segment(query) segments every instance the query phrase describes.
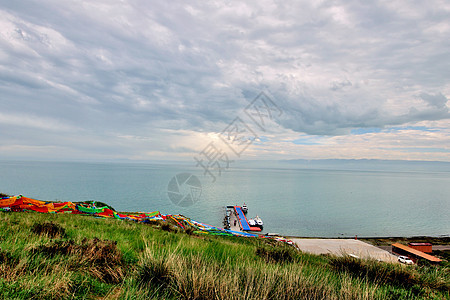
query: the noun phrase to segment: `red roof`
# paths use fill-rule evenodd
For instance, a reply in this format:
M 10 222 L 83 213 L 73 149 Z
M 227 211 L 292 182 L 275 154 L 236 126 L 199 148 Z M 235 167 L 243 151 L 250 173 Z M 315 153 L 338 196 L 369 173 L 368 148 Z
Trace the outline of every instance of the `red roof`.
M 392 247 L 396 247 L 403 250 L 415 255 L 416 256 L 426 259 L 433 262 L 441 262 L 441 259 L 425 253 L 421 251 L 417 250 L 402 244 L 396 243 L 392 244 Z
M 409 244 L 409 245 L 416 246 L 432 246 L 432 244 L 430 243 L 422 243 L 416 242 L 412 242 L 410 243 Z

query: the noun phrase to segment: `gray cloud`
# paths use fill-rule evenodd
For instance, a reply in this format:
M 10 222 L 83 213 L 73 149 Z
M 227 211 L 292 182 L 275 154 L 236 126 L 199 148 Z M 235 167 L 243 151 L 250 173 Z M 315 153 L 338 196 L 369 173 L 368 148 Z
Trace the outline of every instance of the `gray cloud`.
M 16 143 L 20 140 L 30 145 L 52 145 L 71 148 L 90 143 L 85 152 L 115 153 L 114 149 L 97 145 L 100 141 L 112 145 L 124 157 L 130 150 L 116 137 L 121 135 L 140 136 L 158 140 L 163 129 L 219 132 L 263 89 L 270 90 L 285 113 L 279 121 L 284 128 L 309 134 L 332 135 L 348 133 L 353 128 L 390 126 L 422 121 L 449 119 L 448 101 L 450 70 L 450 43 L 447 38 L 450 32 L 450 7 L 444 2 L 417 4 L 403 1 L 370 3 L 354 1 L 312 3 L 260 1 L 253 3 L 230 2 L 223 3 L 146 1 L 132 0 L 119 3 L 99 1 L 2 1 L 0 7 L 0 111 L 8 116 L 46 119 L 50 127 L 71 128 L 63 139 L 59 133 L 32 122 L 23 124 L 0 122 L 0 137 L 4 142 Z M 151 146 L 162 151 L 184 148 L 155 144 Z
M 434 94 L 436 95 L 432 95 L 425 93 L 423 93 L 420 95 L 421 99 L 422 99 L 428 103 L 429 105 L 438 109 L 441 109 L 445 111 L 448 111 L 446 104 L 448 101 L 448 100 L 442 93 Z

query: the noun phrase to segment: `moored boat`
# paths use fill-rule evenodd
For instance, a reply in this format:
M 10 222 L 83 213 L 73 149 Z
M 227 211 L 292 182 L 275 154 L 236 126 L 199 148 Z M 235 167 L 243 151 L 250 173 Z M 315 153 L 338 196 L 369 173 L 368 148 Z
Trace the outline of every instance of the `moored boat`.
M 244 212 L 245 215 L 248 211 L 248 208 L 246 204 L 244 203 L 242 207 L 242 211 Z
M 257 216 L 253 219 L 256 223 L 256 226 L 260 227 L 262 230 L 263 226 L 263 222 L 262 219 L 258 216 Z

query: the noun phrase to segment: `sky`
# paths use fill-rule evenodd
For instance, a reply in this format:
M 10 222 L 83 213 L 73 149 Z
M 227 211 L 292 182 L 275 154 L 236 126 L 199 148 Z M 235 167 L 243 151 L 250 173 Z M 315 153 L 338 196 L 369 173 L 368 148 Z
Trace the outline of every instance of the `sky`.
M 301 1 L 178 1 L 105 0 L 77 1 L 60 0 L 18 1 L 0 0 L 0 159 L 116 161 L 191 161 L 213 149 L 219 158 L 259 160 L 310 159 L 373 159 L 450 161 L 450 3 L 446 1 Z

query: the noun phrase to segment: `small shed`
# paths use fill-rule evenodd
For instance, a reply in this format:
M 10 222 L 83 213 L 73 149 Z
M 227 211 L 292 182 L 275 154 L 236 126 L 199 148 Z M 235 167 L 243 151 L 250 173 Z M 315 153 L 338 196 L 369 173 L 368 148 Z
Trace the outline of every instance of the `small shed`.
M 430 243 L 420 243 L 412 242 L 408 244 L 408 246 L 414 249 L 421 251 L 425 253 L 432 253 L 432 244 Z

